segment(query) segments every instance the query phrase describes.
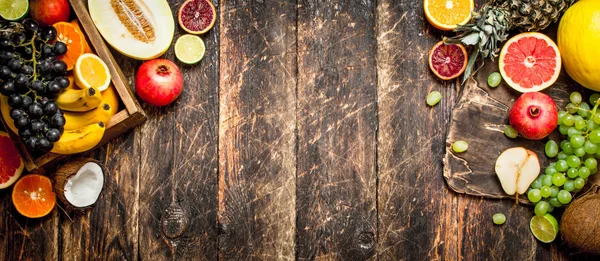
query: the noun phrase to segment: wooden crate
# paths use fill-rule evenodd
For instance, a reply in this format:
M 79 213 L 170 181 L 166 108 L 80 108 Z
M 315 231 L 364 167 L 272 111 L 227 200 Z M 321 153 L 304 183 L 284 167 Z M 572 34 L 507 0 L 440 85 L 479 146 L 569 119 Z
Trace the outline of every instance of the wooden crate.
M 146 117 L 142 109 L 135 98 L 126 79 L 100 34 L 95 27 L 87 9 L 86 1 L 76 0 L 69 0 L 70 3 L 79 21 L 83 31 L 89 39 L 89 43 L 97 55 L 108 65 L 112 78 L 112 83 L 115 87 L 120 97 L 121 105 L 119 112 L 114 115 L 109 122 L 103 138 L 97 147 L 102 145 L 145 121 Z M 51 165 L 53 162 L 70 155 L 64 155 L 49 153 L 34 158 L 29 154 L 20 138 L 7 127 L 6 123 L 0 120 L 11 137 L 15 142 L 25 162 L 25 167 L 28 171 L 33 172 L 43 171 L 44 167 Z

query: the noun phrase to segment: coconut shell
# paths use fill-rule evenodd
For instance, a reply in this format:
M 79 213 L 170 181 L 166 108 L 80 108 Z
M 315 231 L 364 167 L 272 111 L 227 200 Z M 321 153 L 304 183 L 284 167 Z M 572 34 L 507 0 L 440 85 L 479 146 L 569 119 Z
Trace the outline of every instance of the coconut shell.
M 84 211 L 93 207 L 95 203 L 89 206 L 85 207 L 77 207 L 72 205 L 66 198 L 64 192 L 64 187 L 69 178 L 74 175 L 86 164 L 90 162 L 93 162 L 99 165 L 102 170 L 102 174 L 106 183 L 106 178 L 107 170 L 104 165 L 100 162 L 94 159 L 88 158 L 75 158 L 71 159 L 62 165 L 57 168 L 54 177 L 54 190 L 57 196 L 57 197 L 65 208 L 70 211 Z M 101 187 L 100 195 L 103 193 L 104 185 L 102 189 Z
M 600 255 L 600 187 L 594 185 L 586 194 L 576 199 L 568 205 L 561 219 L 560 229 L 563 240 L 570 246 L 575 248 L 584 254 Z

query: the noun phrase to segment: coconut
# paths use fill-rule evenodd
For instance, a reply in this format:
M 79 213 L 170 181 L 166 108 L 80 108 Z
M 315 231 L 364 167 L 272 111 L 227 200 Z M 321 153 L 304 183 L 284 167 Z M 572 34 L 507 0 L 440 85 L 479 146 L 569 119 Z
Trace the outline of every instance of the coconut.
M 594 184 L 591 189 L 584 195 L 576 199 L 568 205 L 561 219 L 560 228 L 563 240 L 570 246 L 575 248 L 584 254 L 600 255 L 600 186 Z
M 54 189 L 63 205 L 69 209 L 76 210 L 84 210 L 91 207 L 98 199 L 102 191 L 104 184 L 106 169 L 99 161 L 87 158 L 77 158 L 69 161 L 63 165 L 57 168 L 54 178 Z

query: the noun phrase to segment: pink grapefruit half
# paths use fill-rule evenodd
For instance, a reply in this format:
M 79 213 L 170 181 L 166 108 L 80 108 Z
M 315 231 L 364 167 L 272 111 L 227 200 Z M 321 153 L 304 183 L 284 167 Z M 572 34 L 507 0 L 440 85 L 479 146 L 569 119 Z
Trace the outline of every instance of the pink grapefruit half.
M 12 185 L 21 175 L 23 171 L 24 164 L 13 142 L 7 133 L 3 131 L 0 131 L 0 189 L 6 188 Z
M 548 37 L 542 33 L 532 32 L 518 34 L 507 41 L 500 52 L 499 65 L 500 73 L 507 84 L 514 89 L 520 92 L 533 92 L 540 91 L 552 85 L 557 79 L 560 73 L 561 67 L 561 57 L 557 45 Z

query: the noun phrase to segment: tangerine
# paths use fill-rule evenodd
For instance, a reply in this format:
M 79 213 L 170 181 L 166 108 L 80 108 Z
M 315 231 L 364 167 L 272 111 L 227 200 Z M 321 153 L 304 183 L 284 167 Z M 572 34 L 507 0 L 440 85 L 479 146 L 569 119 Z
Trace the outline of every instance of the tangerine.
M 424 0 L 424 10 L 427 20 L 435 27 L 441 30 L 451 30 L 457 27 L 457 25 L 465 25 L 471 18 L 471 13 L 474 8 L 474 0 Z
M 48 177 L 38 174 L 29 174 L 21 178 L 16 182 L 12 192 L 12 202 L 18 212 L 22 215 L 29 218 L 39 218 L 45 216 L 51 212 L 56 204 L 56 195 L 52 189 L 52 182 Z
M 72 70 L 78 58 L 84 53 L 85 47 L 85 39 L 83 33 L 70 23 L 66 22 L 58 22 L 53 25 L 57 31 L 57 41 L 61 41 L 67 45 L 67 52 L 64 54 L 58 57 L 67 64 L 67 70 Z

